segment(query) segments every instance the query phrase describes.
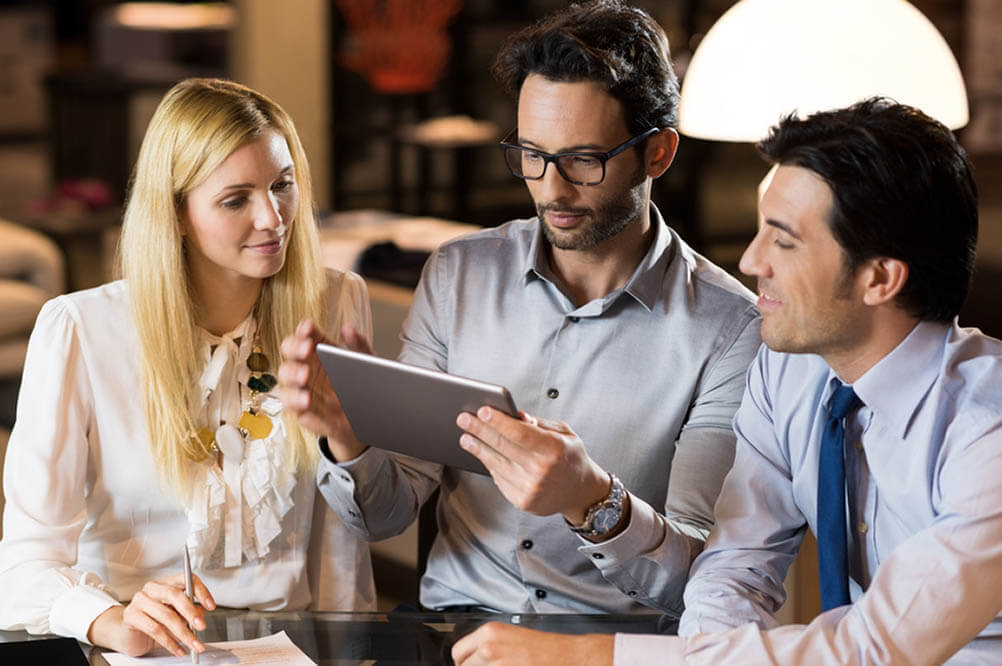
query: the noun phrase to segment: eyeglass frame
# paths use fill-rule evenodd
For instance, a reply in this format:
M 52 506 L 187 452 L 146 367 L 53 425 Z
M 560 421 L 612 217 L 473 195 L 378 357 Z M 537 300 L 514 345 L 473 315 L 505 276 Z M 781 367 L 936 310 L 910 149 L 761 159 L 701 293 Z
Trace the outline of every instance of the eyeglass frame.
M 559 174 L 564 180 L 574 185 L 585 186 L 596 186 L 604 182 L 606 174 L 606 163 L 612 158 L 663 130 L 657 127 L 653 127 L 637 135 L 632 137 L 607 152 L 597 152 L 577 151 L 552 154 L 515 143 L 510 143 L 511 137 L 517 133 L 517 128 L 513 128 L 499 143 L 506 164 L 512 176 L 524 180 L 540 180 L 544 177 L 549 164 L 553 163 Z M 580 156 L 598 159 L 602 167 L 602 174 L 600 179 L 594 182 L 584 182 L 573 180 L 566 175 L 560 165 L 559 158 Z M 507 152 L 510 148 L 525 152 L 532 152 L 544 159 L 544 165 L 541 175 L 534 177 L 516 174 L 507 158 Z

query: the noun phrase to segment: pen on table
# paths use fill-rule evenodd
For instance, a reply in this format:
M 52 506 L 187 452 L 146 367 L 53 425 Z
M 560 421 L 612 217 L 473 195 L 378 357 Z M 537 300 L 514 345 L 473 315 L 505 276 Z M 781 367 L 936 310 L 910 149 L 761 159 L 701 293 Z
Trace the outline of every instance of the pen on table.
M 185 594 L 189 600 L 194 600 L 193 591 L 192 573 L 188 548 L 186 543 L 184 549 L 184 566 Z M 197 652 L 193 648 L 189 648 L 193 665 L 199 663 L 199 657 Z M 190 627 L 197 637 L 197 633 L 191 625 Z

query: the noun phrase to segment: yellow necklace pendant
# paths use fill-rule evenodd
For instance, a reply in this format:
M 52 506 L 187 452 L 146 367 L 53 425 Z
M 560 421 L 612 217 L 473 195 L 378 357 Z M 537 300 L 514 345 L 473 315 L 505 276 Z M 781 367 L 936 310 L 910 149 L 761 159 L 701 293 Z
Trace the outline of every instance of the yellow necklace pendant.
M 197 432 L 197 436 L 200 442 L 204 445 L 207 450 L 213 450 L 215 447 L 215 435 L 206 428 L 202 428 Z
M 244 410 L 238 423 L 239 427 L 247 431 L 249 440 L 265 439 L 272 432 L 273 424 L 269 416 L 263 413 L 253 413 Z

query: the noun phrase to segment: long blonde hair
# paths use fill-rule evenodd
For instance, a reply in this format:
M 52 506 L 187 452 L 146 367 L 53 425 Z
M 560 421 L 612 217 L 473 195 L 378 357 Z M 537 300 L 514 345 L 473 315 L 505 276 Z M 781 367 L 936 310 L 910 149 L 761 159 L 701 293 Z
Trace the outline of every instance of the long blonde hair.
M 195 304 L 182 246 L 181 213 L 191 190 L 205 180 L 232 152 L 269 130 L 276 130 L 286 139 L 292 158 L 300 197 L 282 270 L 264 281 L 256 310 L 262 345 L 267 356 L 277 362 L 280 342 L 304 317 L 326 322 L 325 302 L 326 278 L 319 261 L 319 245 L 307 159 L 290 116 L 270 98 L 239 84 L 220 79 L 189 79 L 176 84 L 162 99 L 148 126 L 132 176 L 119 251 L 120 272 L 126 281 L 141 353 L 142 400 L 152 451 L 163 482 L 182 497 L 187 497 L 192 487 L 192 461 L 202 461 L 210 455 L 209 447 L 194 436 L 193 389 L 202 369 L 198 353 Z M 308 434 L 286 418 L 289 446 L 288 469 L 306 470 L 316 463 L 316 451 Z

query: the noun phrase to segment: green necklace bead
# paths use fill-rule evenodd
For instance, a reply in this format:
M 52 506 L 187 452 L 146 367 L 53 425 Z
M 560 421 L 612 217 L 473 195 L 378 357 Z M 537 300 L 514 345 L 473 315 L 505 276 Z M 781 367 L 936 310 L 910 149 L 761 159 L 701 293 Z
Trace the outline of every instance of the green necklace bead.
M 259 377 L 252 376 L 248 380 L 247 385 L 250 390 L 265 393 L 271 390 L 277 383 L 277 381 L 275 377 L 269 374 L 263 374 Z

